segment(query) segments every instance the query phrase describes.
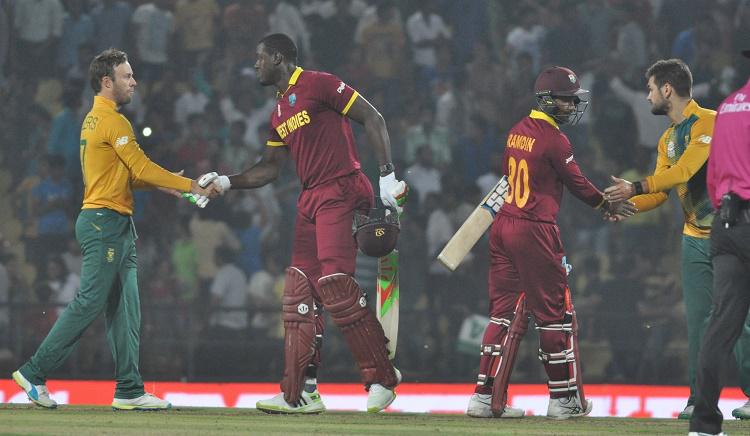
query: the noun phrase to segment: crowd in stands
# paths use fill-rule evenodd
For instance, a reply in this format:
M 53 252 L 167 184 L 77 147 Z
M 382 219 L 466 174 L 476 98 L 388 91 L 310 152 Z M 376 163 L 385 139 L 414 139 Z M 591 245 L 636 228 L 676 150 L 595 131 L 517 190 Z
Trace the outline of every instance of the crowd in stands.
M 434 261 L 438 252 L 497 179 L 508 129 L 536 105 L 532 90 L 537 73 L 548 64 L 572 67 L 593 97 L 581 124 L 565 130 L 573 143 L 577 162 L 601 190 L 613 174 L 635 181 L 653 170 L 657 141 L 669 120 L 651 114 L 646 98 L 645 69 L 657 59 L 679 57 L 689 64 L 695 81 L 694 96 L 702 106 L 712 108 L 750 74 L 736 53 L 750 45 L 750 0 L 163 0 L 0 0 L 0 315 L 0 368 L 7 372 L 29 356 L 75 292 L 82 259 L 72 231 L 82 197 L 78 130 L 94 96 L 87 79 L 89 61 L 110 46 L 127 51 L 138 83 L 134 101 L 121 109 L 132 122 L 142 147 L 157 164 L 192 178 L 212 170 L 232 174 L 255 162 L 264 150 L 275 95 L 255 81 L 255 42 L 268 33 L 285 32 L 297 42 L 301 67 L 335 73 L 364 96 L 385 115 L 398 175 L 413 189 L 401 225 L 401 330 L 397 364 L 410 380 L 473 381 L 478 343 L 466 353 L 458 336 L 465 319 L 486 312 L 487 244 L 483 239 L 453 275 Z M 142 366 L 145 378 L 268 381 L 279 379 L 283 331 L 279 318 L 284 269 L 289 263 L 295 203 L 301 188 L 290 165 L 280 180 L 261 189 L 229 193 L 201 209 L 157 191 L 137 191 L 135 217 L 143 319 Z M 572 271 L 571 285 L 581 325 L 582 354 L 589 382 L 686 383 L 686 342 L 678 259 L 682 214 L 677 203 L 615 225 L 605 223 L 597 213 L 566 194 L 559 221 Z M 60 377 L 111 377 L 103 340 L 94 334 L 62 371 Z M 357 380 L 354 365 L 330 321 L 323 351 L 322 379 Z M 541 380 L 537 364 L 523 363 L 536 357 L 537 340 L 532 330 L 523 344 L 516 380 Z M 360 126 L 354 126 L 364 171 L 377 183 L 377 161 Z M 357 278 L 374 302 L 375 260 L 359 256 Z

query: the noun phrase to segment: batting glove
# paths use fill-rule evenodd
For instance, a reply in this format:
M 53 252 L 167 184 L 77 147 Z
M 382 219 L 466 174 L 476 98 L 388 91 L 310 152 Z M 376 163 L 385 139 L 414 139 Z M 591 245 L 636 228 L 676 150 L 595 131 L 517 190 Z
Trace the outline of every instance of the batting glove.
M 384 205 L 394 207 L 399 215 L 401 214 L 408 195 L 408 185 L 403 181 L 398 181 L 395 177 L 395 173 L 391 173 L 385 176 L 381 176 L 379 180 L 380 197 Z
M 182 197 L 188 200 L 192 204 L 194 204 L 200 208 L 205 208 L 210 200 L 208 197 L 198 194 L 186 193 L 182 193 Z
M 211 183 L 215 183 L 220 194 L 223 195 L 226 191 L 230 189 L 231 185 L 230 181 L 228 176 L 223 175 L 219 176 L 217 172 L 213 172 L 202 175 L 198 181 L 199 186 L 203 188 L 207 188 Z

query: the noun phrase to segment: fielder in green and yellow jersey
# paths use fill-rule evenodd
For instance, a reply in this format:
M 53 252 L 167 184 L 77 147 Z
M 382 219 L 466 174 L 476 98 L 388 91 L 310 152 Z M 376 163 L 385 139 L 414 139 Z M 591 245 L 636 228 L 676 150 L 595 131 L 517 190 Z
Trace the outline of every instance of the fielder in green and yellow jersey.
M 85 188 L 82 208 L 76 223 L 76 237 L 81 247 L 83 259 L 80 288 L 74 300 L 67 306 L 33 356 L 13 374 L 13 378 L 35 404 L 47 408 L 54 408 L 58 405 L 49 395 L 46 385 L 47 376 L 64 362 L 84 332 L 100 313 L 105 312 L 107 341 L 113 355 L 117 382 L 112 408 L 124 410 L 166 409 L 171 407 L 170 403 L 145 392 L 139 369 L 140 302 L 137 282 L 136 233 L 132 218 L 133 208 L 132 189 L 160 187 L 173 192 L 191 192 L 201 198 L 201 204 L 214 194 L 212 186 L 202 189 L 196 181 L 171 173 L 150 160 L 137 144 L 131 124 L 117 109 L 131 101 L 136 84 L 131 67 L 124 52 L 109 48 L 96 56 L 90 66 L 90 83 L 96 94 L 92 108 L 84 120 L 81 131 L 80 156 Z
M 699 106 L 692 98 L 692 76 L 687 64 L 677 59 L 656 61 L 646 72 L 652 114 L 669 116 L 672 124 L 661 137 L 658 144 L 658 155 L 654 174 L 634 183 L 612 176 L 613 185 L 604 190 L 608 201 L 619 201 L 631 198 L 640 212 L 647 211 L 659 206 L 667 200 L 669 189 L 676 188 L 685 218 L 682 240 L 681 272 L 688 331 L 688 375 L 690 386 L 690 395 L 686 407 L 679 415 L 679 419 L 689 419 L 692 415 L 696 383 L 696 371 L 701 340 L 711 312 L 713 272 L 709 240 L 714 211 L 707 193 L 707 161 L 711 145 L 716 112 Z M 735 348 L 735 355 L 739 369 L 740 385 L 745 395 L 750 396 L 750 321 L 746 321 L 745 328 Z

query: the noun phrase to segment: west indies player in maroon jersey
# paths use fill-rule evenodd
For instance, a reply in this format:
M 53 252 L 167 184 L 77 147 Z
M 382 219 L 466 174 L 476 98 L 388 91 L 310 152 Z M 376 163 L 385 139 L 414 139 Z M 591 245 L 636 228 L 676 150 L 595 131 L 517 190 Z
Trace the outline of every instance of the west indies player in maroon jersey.
M 360 369 L 362 380 L 369 392 L 367 406 L 368 412 L 377 412 L 386 408 L 395 398 L 394 389 L 402 377 L 389 360 L 383 329 L 373 313 L 367 307 L 367 299 L 354 278 L 357 245 L 352 233 L 353 214 L 373 207 L 373 188 L 361 169 L 349 120 L 354 120 L 364 125 L 369 142 L 373 144 L 380 166 L 380 196 L 384 204 L 400 209 L 397 199 L 406 195 L 407 185 L 396 180 L 390 156 L 390 141 L 383 117 L 366 99 L 340 79 L 328 73 L 304 70 L 297 66 L 297 47 L 286 34 L 273 34 L 265 37 L 257 44 L 255 69 L 260 84 L 277 88 L 277 104 L 271 116 L 271 129 L 265 152 L 258 163 L 238 174 L 216 177 L 220 190 L 258 188 L 276 179 L 285 160 L 291 155 L 303 189 L 298 200 L 291 266 L 287 270 L 283 301 L 283 316 L 285 331 L 285 365 L 280 394 L 270 399 L 257 402 L 257 409 L 270 413 L 320 413 L 326 409 L 317 390 L 316 372 L 323 329 L 320 307 L 328 311 L 346 340 Z
M 593 208 L 602 208 L 610 214 L 619 213 L 623 216 L 632 215 L 632 205 L 624 203 L 615 208 L 605 200 L 603 194 L 583 175 L 574 158 L 571 144 L 558 125 L 578 122 L 586 107 L 588 91 L 580 88 L 578 77 L 570 69 L 552 66 L 541 73 L 534 84 L 538 107 L 513 127 L 508 135 L 501 172 L 508 177 L 510 187 L 503 206 L 495 217 L 490 233 L 490 248 L 491 262 L 489 278 L 490 321 L 484 333 L 477 386 L 468 406 L 467 415 L 477 417 L 521 417 L 525 412 L 507 406 L 507 387 L 518 345 L 527 328 L 529 315 L 533 315 L 540 338 L 539 356 L 547 371 L 550 396 L 548 416 L 559 419 L 589 414 L 593 405 L 584 398 L 578 351 L 576 317 L 567 283 L 567 270 L 563 248 L 556 222 L 564 186 L 575 196 Z

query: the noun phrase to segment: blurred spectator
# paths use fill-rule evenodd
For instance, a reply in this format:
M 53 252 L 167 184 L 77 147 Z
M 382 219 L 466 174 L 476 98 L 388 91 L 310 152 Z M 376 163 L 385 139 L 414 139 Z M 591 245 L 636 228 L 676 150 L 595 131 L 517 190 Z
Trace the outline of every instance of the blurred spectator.
M 110 47 L 127 51 L 127 34 L 133 11 L 131 7 L 130 2 L 118 0 L 100 0 L 99 4 L 94 7 L 91 12 L 91 16 L 94 23 L 94 51 L 98 53 Z M 90 62 L 89 58 L 86 62 Z
M 221 11 L 216 0 L 178 0 L 175 7 L 175 31 L 179 41 L 177 45 L 179 65 L 186 71 L 191 65 L 203 66 L 215 44 L 216 36 L 216 23 Z
M 58 305 L 56 312 L 58 317 L 63 312 L 65 308 L 75 297 L 80 285 L 80 278 L 77 274 L 67 269 L 60 256 L 51 256 L 47 259 L 46 268 L 43 274 L 41 283 L 49 287 L 52 293 L 49 301 Z
M 622 6 L 623 10 L 622 23 L 617 32 L 614 59 L 628 60 L 622 64 L 626 67 L 623 72 L 627 78 L 633 78 L 641 76 L 649 61 L 649 56 L 645 32 L 639 21 L 643 18 L 639 16 L 638 7 L 636 3 L 627 3 Z
M 229 124 L 229 132 L 222 146 L 219 165 L 219 170 L 225 174 L 234 174 L 239 172 L 246 167 L 255 163 L 255 159 L 258 155 L 255 149 L 247 146 L 244 141 L 244 137 L 246 129 L 244 120 L 237 120 Z
M 268 19 L 263 0 L 240 0 L 227 5 L 223 12 L 222 21 L 222 26 L 229 44 L 232 47 L 237 47 L 243 50 L 259 41 L 268 32 Z
M 194 114 L 204 114 L 209 101 L 209 97 L 198 89 L 194 81 L 191 80 L 187 82 L 187 88 L 182 92 L 174 103 L 174 121 L 179 125 L 184 126 L 188 124 L 188 117 Z
M 143 3 L 135 10 L 132 16 L 133 32 L 135 40 L 135 50 L 133 51 L 140 77 L 142 83 L 150 83 L 160 80 L 169 59 L 169 41 L 175 30 L 175 23 L 173 14 L 169 9 L 170 0 L 155 0 L 157 1 Z
M 396 7 L 392 0 L 384 0 L 376 5 L 376 18 L 362 28 L 361 46 L 365 64 L 373 81 L 370 85 L 369 94 L 379 92 L 383 94 L 384 105 L 377 105 L 385 112 L 384 116 L 389 119 L 399 106 L 401 101 L 399 76 L 402 72 L 402 65 L 406 58 L 405 44 L 406 40 L 402 24 L 399 17 L 396 13 Z
M 404 157 L 407 162 L 413 162 L 417 157 L 416 155 L 419 147 L 428 144 L 432 150 L 433 158 L 433 164 L 438 168 L 442 169 L 451 164 L 452 158 L 452 150 L 449 141 L 449 137 L 447 129 L 443 126 L 436 125 L 435 123 L 433 110 L 428 106 L 424 106 L 420 109 L 415 107 L 415 112 L 411 113 L 412 118 L 406 132 L 405 143 Z
M 73 201 L 72 196 L 72 187 L 65 177 L 65 161 L 60 155 L 49 155 L 46 159 L 46 169 L 40 172 L 41 180 L 31 193 L 30 216 L 36 224 L 36 237 L 31 241 L 30 258 L 35 266 L 42 266 L 47 256 L 59 254 L 65 249 L 68 235 L 71 229 L 71 222 L 68 212 Z
M 58 45 L 57 54 L 56 65 L 60 73 L 64 74 L 72 67 L 78 64 L 79 47 L 86 44 L 93 42 L 94 32 L 94 23 L 90 16 L 83 10 L 83 0 L 66 0 L 67 11 L 64 16 L 63 28 L 61 38 Z
M 425 209 L 425 204 L 430 194 L 435 193 L 439 194 L 442 190 L 441 181 L 441 172 L 433 166 L 433 151 L 429 144 L 423 144 L 417 149 L 416 160 L 414 164 L 407 168 L 404 175 L 404 179 L 417 197 L 419 207 L 420 211 Z
M 414 65 L 417 69 L 417 83 L 428 85 L 435 76 L 437 63 L 437 47 L 448 43 L 452 33 L 437 10 L 437 3 L 429 0 L 418 0 L 416 9 L 406 22 L 406 29 L 412 48 Z
M 11 36 L 11 30 L 10 19 L 8 11 L 8 3 L 4 0 L 0 0 L 0 89 L 4 85 L 5 79 L 7 73 L 6 69 L 9 59 Z
M 310 54 L 310 33 L 301 12 L 298 7 L 299 5 L 299 0 L 282 0 L 274 2 L 276 6 L 269 16 L 269 33 L 283 33 L 289 36 L 295 43 L 298 48 L 298 57 L 300 64 L 304 64 Z
M 247 290 L 250 306 L 263 309 L 254 312 L 249 325 L 254 329 L 265 332 L 271 337 L 283 337 L 283 332 L 280 314 L 277 308 L 281 306 L 284 283 L 284 262 L 270 249 L 269 254 L 263 258 L 263 268 L 254 273 L 249 280 Z
M 183 136 L 176 144 L 176 168 L 183 169 L 189 174 L 200 174 L 198 169 L 202 162 L 210 161 L 211 157 L 218 147 L 216 143 L 216 139 L 210 138 L 206 123 L 206 116 L 201 113 L 194 113 L 188 116 L 186 125 Z
M 14 6 L 14 26 L 16 38 L 16 57 L 15 61 L 16 71 L 21 75 L 27 77 L 48 77 L 54 73 L 53 64 L 56 47 L 63 31 L 64 11 L 61 0 L 18 0 Z
M 519 8 L 518 15 L 519 17 L 517 26 L 511 29 L 506 38 L 506 46 L 512 63 L 516 63 L 520 54 L 525 54 L 531 57 L 531 72 L 533 76 L 541 68 L 542 54 L 541 49 L 547 30 L 543 27 L 539 21 L 539 17 L 530 7 Z
M 219 266 L 215 257 L 216 249 L 222 245 L 236 252 L 241 248 L 238 240 L 236 236 L 225 222 L 218 218 L 223 215 L 221 208 L 217 207 L 213 207 L 200 210 L 199 214 L 193 216 L 189 225 L 190 234 L 197 253 L 201 261 L 197 264 L 197 274 L 201 288 L 205 288 L 213 279 L 216 275 Z
M 47 154 L 61 156 L 64 163 L 66 178 L 73 180 L 79 180 L 81 175 L 80 156 L 80 125 L 82 120 L 79 116 L 79 111 L 82 105 L 81 94 L 82 83 L 72 82 L 63 92 L 62 98 L 63 110 L 54 117 L 47 143 Z
M 187 303 L 191 302 L 196 298 L 198 289 L 198 277 L 197 273 L 198 263 L 198 255 L 195 243 L 191 237 L 189 227 L 189 222 L 187 218 L 181 218 L 178 222 L 173 235 L 173 240 L 171 256 L 172 266 L 178 286 L 178 300 Z
M 354 39 L 349 37 L 342 37 L 342 35 L 353 35 L 356 25 L 356 19 L 349 11 L 349 0 L 335 0 L 334 5 L 335 12 L 327 17 L 319 16 L 317 25 L 311 26 L 312 33 L 311 38 L 311 46 L 316 62 L 320 69 L 326 71 L 349 78 L 350 76 L 342 75 L 342 68 L 347 62 L 354 47 Z
M 638 146 L 655 149 L 661 135 L 669 125 L 669 120 L 664 117 L 654 117 L 651 111 L 651 105 L 647 99 L 647 93 L 643 91 L 643 87 L 630 88 L 619 76 L 615 75 L 609 82 L 609 87 L 616 97 L 631 108 L 632 114 L 635 120 L 638 134 Z M 642 81 L 645 82 L 641 76 Z
M 67 243 L 66 250 L 62 253 L 61 258 L 64 264 L 65 270 L 72 272 L 81 271 L 82 263 L 82 256 L 81 252 L 80 247 L 74 236 L 69 236 Z
M 208 328 L 205 338 L 207 342 L 201 355 L 201 360 L 207 372 L 213 374 L 237 373 L 241 371 L 245 363 L 243 357 L 249 351 L 240 345 L 245 340 L 244 335 L 248 326 L 247 299 L 247 287 L 246 278 L 242 270 L 234 264 L 235 251 L 231 248 L 226 246 L 217 246 L 215 256 L 218 268 L 210 287 L 210 308 L 211 314 Z

